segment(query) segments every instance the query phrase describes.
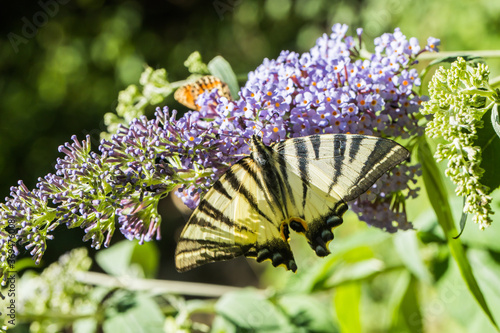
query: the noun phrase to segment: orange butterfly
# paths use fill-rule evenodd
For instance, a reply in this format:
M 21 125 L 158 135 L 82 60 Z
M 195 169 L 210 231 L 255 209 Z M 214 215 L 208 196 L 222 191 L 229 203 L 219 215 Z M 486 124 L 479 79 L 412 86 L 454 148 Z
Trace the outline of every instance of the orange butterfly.
M 206 91 L 210 91 L 214 89 L 218 89 L 218 92 L 221 97 L 223 96 L 231 100 L 232 99 L 228 85 L 215 76 L 208 75 L 204 76 L 193 82 L 185 85 L 181 87 L 176 90 L 174 96 L 175 100 L 191 109 L 199 111 L 201 107 L 195 103 L 199 96 Z

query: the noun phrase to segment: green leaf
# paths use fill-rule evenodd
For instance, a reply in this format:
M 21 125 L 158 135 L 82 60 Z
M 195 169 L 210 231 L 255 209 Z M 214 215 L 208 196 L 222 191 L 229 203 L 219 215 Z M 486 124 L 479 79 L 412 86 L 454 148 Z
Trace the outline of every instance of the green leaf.
M 130 260 L 132 256 L 134 249 L 134 243 L 127 240 L 123 240 L 113 245 L 106 249 L 97 252 L 96 257 L 96 261 L 103 270 L 107 273 L 111 275 L 118 276 L 126 274 L 130 265 Z
M 335 309 L 340 326 L 342 332 L 361 332 L 361 319 L 360 314 L 361 292 L 361 283 L 348 283 L 350 284 L 345 284 L 336 288 L 335 292 L 334 301 Z
M 221 316 L 216 316 L 213 321 L 211 327 L 211 333 L 237 333 L 237 329 L 235 325 L 223 317 Z
M 416 278 L 407 272 L 403 272 L 401 276 L 395 283 L 390 306 L 393 310 L 391 324 L 389 332 L 423 332 L 423 325 L 422 316 L 417 295 L 419 288 Z
M 468 215 L 468 214 L 463 211 L 466 202 L 466 198 L 464 195 L 463 200 L 463 202 L 461 211 L 462 211 L 460 222 L 460 231 L 458 235 L 452 238 L 456 239 L 459 238 L 462 234 L 465 228 Z
M 231 66 L 224 58 L 220 56 L 215 56 L 208 64 L 208 68 L 210 72 L 214 75 L 218 77 L 227 84 L 230 90 L 231 94 L 234 99 L 237 99 L 238 97 L 239 88 L 236 76 Z
M 461 274 L 469 289 L 472 294 L 494 326 L 499 329 L 473 274 L 471 266 L 466 256 L 462 245 L 460 239 L 452 239 L 458 232 L 454 223 L 448 199 L 447 192 L 442 180 L 439 169 L 433 157 L 425 137 L 422 137 L 418 146 L 418 155 L 422 165 L 423 177 L 429 199 L 438 219 L 438 221 L 447 239 L 450 251 L 458 266 Z
M 297 294 L 289 294 L 284 296 L 279 299 L 279 304 L 286 314 L 297 330 L 301 329 L 305 332 L 335 332 L 337 329 L 332 318 L 331 307 L 328 306 L 324 299 L 306 294 L 295 293 Z
M 356 281 L 368 279 L 380 273 L 386 268 L 384 262 L 378 259 L 368 259 L 352 264 L 347 264 L 341 265 L 337 268 L 332 276 L 324 283 L 323 289 L 329 289 L 334 287 L 338 288 L 340 285 Z
M 24 270 L 28 268 L 33 268 L 37 267 L 36 262 L 31 258 L 23 258 L 21 259 L 20 259 L 15 262 L 14 271 L 18 272 Z
M 156 244 L 153 242 L 146 242 L 141 245 L 134 241 L 135 245 L 131 258 L 130 263 L 139 265 L 142 269 L 146 278 L 155 278 L 158 268 L 159 260 L 159 251 Z
M 143 295 L 130 293 L 122 291 L 115 293 L 112 300 L 109 301 L 110 305 L 106 307 L 105 318 L 103 325 L 103 330 L 105 333 L 112 332 L 129 333 L 148 332 L 153 332 L 163 333 L 164 316 L 156 302 L 149 297 Z
M 73 325 L 72 328 L 72 332 L 75 333 L 88 333 L 97 332 L 97 329 L 98 325 L 97 320 L 92 318 L 87 318 L 89 319 L 84 319 L 76 320 Z
M 500 307 L 500 265 L 495 259 L 492 254 L 487 251 L 480 249 L 471 249 L 468 256 L 473 263 L 477 264 L 478 270 L 478 278 L 479 282 L 485 285 L 485 289 L 488 290 L 487 297 L 492 299 L 496 308 Z
M 124 240 L 113 245 L 109 248 L 98 252 L 96 255 L 96 260 L 100 267 L 107 273 L 114 276 L 129 275 L 144 277 L 154 277 L 158 268 L 159 258 L 159 252 L 155 244 L 147 242 L 141 245 L 140 245 L 137 240 L 132 241 Z M 142 271 L 140 276 L 137 270 L 133 271 L 134 268 L 140 267 Z
M 485 171 L 481 179 L 481 183 L 489 187 L 491 192 L 500 186 L 500 174 L 498 171 L 498 156 L 500 152 L 500 138 L 497 134 L 491 122 L 488 120 L 493 117 L 492 109 L 483 116 L 484 123 L 484 127 L 478 130 L 478 138 L 474 144 L 482 148 L 482 159 L 481 166 Z
M 419 249 L 416 235 L 414 231 L 406 231 L 402 232 L 399 232 L 394 235 L 393 239 L 395 247 L 399 256 L 402 260 L 407 269 L 411 272 L 421 280 L 427 283 L 430 283 L 432 279 L 430 274 L 423 262 Z
M 389 233 L 380 232 L 374 228 L 370 228 L 354 234 L 350 237 L 337 238 L 336 241 L 331 243 L 329 247 L 333 247 L 332 254 L 316 265 L 307 270 L 303 270 L 298 273 L 296 283 L 290 285 L 291 289 L 295 291 L 299 290 L 308 293 L 327 289 L 332 287 L 329 281 L 336 270 L 339 263 L 343 264 L 360 262 L 375 257 L 372 248 L 387 240 L 391 237 Z M 353 277 L 345 276 L 348 281 Z
M 500 137 L 500 116 L 498 112 L 498 104 L 495 104 L 492 109 L 491 114 L 491 120 L 493 128 L 495 131 L 498 137 Z
M 288 322 L 286 318 L 272 303 L 263 296 L 250 289 L 228 293 L 221 297 L 216 304 L 216 312 L 234 324 L 240 330 L 248 330 L 258 332 L 272 332 L 285 331 L 284 328 L 288 326 Z

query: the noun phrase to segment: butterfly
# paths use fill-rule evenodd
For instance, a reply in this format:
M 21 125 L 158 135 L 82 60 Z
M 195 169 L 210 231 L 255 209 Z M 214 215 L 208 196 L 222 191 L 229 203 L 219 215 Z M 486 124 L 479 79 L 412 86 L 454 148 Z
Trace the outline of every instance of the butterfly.
M 221 97 L 224 96 L 230 100 L 232 99 L 228 85 L 216 77 L 208 75 L 209 76 L 204 76 L 193 82 L 180 87 L 175 91 L 174 96 L 175 100 L 191 109 L 199 111 L 200 110 L 200 106 L 196 104 L 197 98 L 203 93 L 214 89 L 218 89 L 218 92 Z
M 309 244 L 318 256 L 323 257 L 329 254 L 328 244 L 334 238 L 332 230 L 343 223 L 342 216 L 348 209 L 347 202 L 356 199 L 368 189 L 385 173 L 410 156 L 408 150 L 392 140 L 370 136 L 349 134 L 323 134 L 294 138 L 266 146 L 259 137 L 253 136 L 250 141 L 251 154 L 237 162 L 217 180 L 200 202 L 182 231 L 175 254 L 176 267 L 178 271 L 185 271 L 206 263 L 234 258 L 242 255 L 261 261 L 270 260 L 273 266 L 283 266 L 288 270 L 297 271 L 297 266 L 289 244 L 290 229 L 305 236 Z

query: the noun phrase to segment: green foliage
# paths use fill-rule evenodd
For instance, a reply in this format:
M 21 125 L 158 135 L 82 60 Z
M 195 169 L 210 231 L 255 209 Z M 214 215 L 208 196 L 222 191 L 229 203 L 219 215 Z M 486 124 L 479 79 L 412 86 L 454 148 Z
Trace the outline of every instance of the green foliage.
M 419 145 L 419 158 L 422 164 L 423 172 L 423 178 L 426 185 L 428 195 L 431 203 L 437 216 L 440 225 L 447 239 L 451 254 L 454 258 L 469 289 L 486 314 L 494 325 L 498 328 L 495 320 L 488 306 L 481 290 L 476 280 L 471 267 L 460 240 L 453 237 L 458 233 L 455 226 L 448 199 L 446 190 L 440 176 L 440 172 L 437 167 L 435 162 L 431 155 L 429 147 L 425 139 L 422 139 Z
M 218 77 L 227 84 L 230 90 L 231 94 L 233 98 L 237 99 L 239 88 L 236 76 L 231 66 L 222 56 L 217 56 L 211 60 L 208 64 L 208 68 L 210 73 Z
M 97 305 L 92 299 L 91 292 L 92 286 L 77 282 L 79 273 L 86 271 L 90 268 L 91 260 L 87 255 L 86 249 L 78 248 L 61 257 L 58 262 L 50 265 L 39 275 L 33 272 L 24 273 L 16 286 L 19 294 L 17 307 L 22 310 L 17 320 L 30 323 L 30 332 L 60 332 L 63 328 L 75 325 L 79 325 L 81 320 L 86 320 L 93 317 L 96 312 Z
M 153 278 L 157 272 L 159 256 L 158 250 L 154 244 L 147 242 L 142 245 L 140 245 L 138 241 L 130 241 L 124 240 L 107 249 L 98 252 L 96 256 L 96 261 L 103 270 L 107 273 L 114 276 L 119 276 L 130 275 L 135 276 L 140 273 L 143 277 Z
M 104 332 L 122 332 L 126 333 L 143 332 L 159 333 L 164 332 L 163 328 L 164 324 L 164 316 L 157 303 L 149 296 L 141 294 L 132 293 L 122 290 L 114 293 L 110 298 L 106 299 L 106 305 L 104 315 L 105 319 L 102 328 Z
M 119 125 L 128 125 L 131 120 L 139 117 L 145 114 L 146 107 L 153 105 L 157 105 L 164 101 L 165 98 L 172 93 L 174 88 L 167 79 L 167 73 L 165 69 L 154 70 L 148 66 L 142 74 L 139 82 L 141 87 L 134 85 L 130 85 L 124 90 L 119 93 L 118 100 L 118 104 L 116 108 L 116 113 L 106 113 L 104 116 L 104 122 L 107 127 L 107 132 L 103 132 L 100 136 L 107 138 L 117 131 Z

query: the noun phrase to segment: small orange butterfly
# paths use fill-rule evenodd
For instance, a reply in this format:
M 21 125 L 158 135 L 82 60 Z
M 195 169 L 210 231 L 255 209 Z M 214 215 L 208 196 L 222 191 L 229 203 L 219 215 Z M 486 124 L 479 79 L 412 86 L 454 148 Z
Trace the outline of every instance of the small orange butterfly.
M 209 76 L 204 76 L 193 82 L 185 85 L 181 87 L 176 90 L 174 96 L 175 100 L 191 109 L 200 111 L 200 106 L 196 104 L 196 101 L 199 96 L 206 91 L 210 91 L 214 89 L 218 89 L 218 92 L 221 97 L 223 96 L 231 100 L 232 99 L 228 85 L 215 76 L 207 75 Z

